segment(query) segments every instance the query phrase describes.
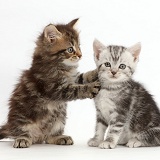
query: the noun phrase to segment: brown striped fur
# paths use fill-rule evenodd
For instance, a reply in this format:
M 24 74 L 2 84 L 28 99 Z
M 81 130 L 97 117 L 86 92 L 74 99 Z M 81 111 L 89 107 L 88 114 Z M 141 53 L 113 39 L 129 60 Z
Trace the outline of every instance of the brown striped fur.
M 9 102 L 9 109 L 8 120 L 6 124 L 1 127 L 0 132 L 0 139 L 7 138 L 11 138 L 15 139 L 13 147 L 18 148 L 25 148 L 29 146 L 34 143 L 43 143 L 43 142 L 61 145 L 69 145 L 73 144 L 73 139 L 69 136 L 65 136 L 63 135 L 66 118 L 66 113 L 67 101 L 70 101 L 78 99 L 93 98 L 98 92 L 100 87 L 98 82 L 93 82 L 97 76 L 97 71 L 95 70 L 81 75 L 77 72 L 78 62 L 82 55 L 80 50 L 79 43 L 79 37 L 78 32 L 73 28 L 78 19 L 76 19 L 65 25 L 61 24 L 55 25 L 51 24 L 45 27 L 44 31 L 38 38 L 36 45 L 35 51 L 33 55 L 33 60 L 30 69 L 24 71 L 19 80 L 19 82 L 16 86 L 13 92 Z M 77 83 L 82 82 L 79 84 Z

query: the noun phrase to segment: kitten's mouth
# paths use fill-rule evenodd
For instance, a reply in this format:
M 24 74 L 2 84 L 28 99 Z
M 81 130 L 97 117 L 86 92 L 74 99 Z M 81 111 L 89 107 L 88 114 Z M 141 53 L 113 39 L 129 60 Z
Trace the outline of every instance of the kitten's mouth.
M 110 78 L 114 80 L 118 79 L 118 77 L 116 76 L 111 76 Z
M 77 66 L 80 59 L 81 58 L 76 58 L 70 57 L 69 59 L 65 59 L 63 62 L 65 65 L 70 66 L 75 66 L 76 65 Z
M 77 62 L 81 59 L 78 57 L 72 57 L 71 60 L 73 62 Z
M 113 75 L 113 76 L 110 77 L 112 78 L 117 78 L 117 77 Z

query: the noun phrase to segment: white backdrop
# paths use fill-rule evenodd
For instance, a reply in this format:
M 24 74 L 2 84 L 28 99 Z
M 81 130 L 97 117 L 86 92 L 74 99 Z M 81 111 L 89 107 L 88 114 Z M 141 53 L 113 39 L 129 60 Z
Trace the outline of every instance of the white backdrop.
M 0 125 L 6 121 L 8 110 L 8 100 L 22 70 L 30 68 L 32 54 L 34 50 L 36 38 L 46 25 L 50 23 L 66 23 L 73 19 L 78 17 L 80 18 L 78 26 L 78 30 L 80 31 L 81 46 L 83 57 L 79 66 L 79 72 L 85 72 L 95 68 L 93 57 L 92 43 L 95 37 L 105 44 L 115 44 L 119 45 L 130 46 L 138 42 L 142 42 L 142 49 L 138 66 L 134 78 L 138 81 L 144 84 L 154 97 L 160 107 L 160 98 L 159 86 L 160 77 L 159 75 L 160 65 L 160 7 L 159 0 L 80 0 L 11 0 L 0 0 Z M 95 110 L 93 101 L 89 99 L 84 100 L 79 100 L 68 103 L 68 118 L 66 126 L 65 133 L 70 135 L 75 139 L 75 144 L 82 143 L 85 145 L 88 139 L 93 136 L 95 123 Z

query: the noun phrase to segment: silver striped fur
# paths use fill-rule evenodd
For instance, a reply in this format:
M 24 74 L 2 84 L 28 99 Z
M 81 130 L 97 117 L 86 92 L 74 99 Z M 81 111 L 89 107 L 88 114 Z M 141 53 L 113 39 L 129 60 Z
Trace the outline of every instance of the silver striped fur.
M 106 46 L 97 40 L 95 40 L 93 45 L 95 57 L 95 61 L 98 69 L 98 75 L 101 85 L 101 89 L 97 96 L 94 99 L 97 112 L 97 117 L 95 134 L 93 138 L 89 140 L 88 145 L 92 147 L 98 147 L 104 149 L 110 149 L 115 148 L 118 144 L 125 145 L 132 148 L 136 147 L 149 146 L 160 146 L 160 113 L 156 103 L 153 98 L 145 88 L 139 83 L 134 81 L 132 77 L 136 67 L 141 48 L 140 42 L 133 46 L 128 48 L 121 46 L 113 46 L 115 45 Z M 106 138 L 104 136 L 106 132 Z

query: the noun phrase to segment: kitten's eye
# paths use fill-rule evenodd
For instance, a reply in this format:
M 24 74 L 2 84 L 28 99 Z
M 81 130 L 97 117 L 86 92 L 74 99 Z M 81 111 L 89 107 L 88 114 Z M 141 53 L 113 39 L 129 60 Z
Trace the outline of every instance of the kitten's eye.
M 73 53 L 74 51 L 73 47 L 70 47 L 66 50 L 70 53 Z
M 111 67 L 111 64 L 108 62 L 106 62 L 105 65 L 107 67 Z
M 121 69 L 125 69 L 126 67 L 126 65 L 124 64 L 120 64 L 119 68 Z

